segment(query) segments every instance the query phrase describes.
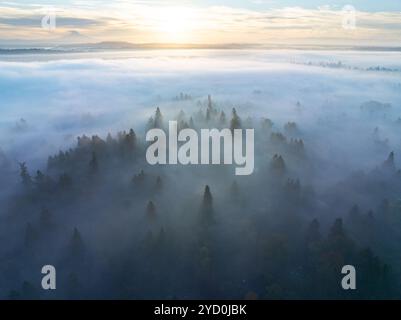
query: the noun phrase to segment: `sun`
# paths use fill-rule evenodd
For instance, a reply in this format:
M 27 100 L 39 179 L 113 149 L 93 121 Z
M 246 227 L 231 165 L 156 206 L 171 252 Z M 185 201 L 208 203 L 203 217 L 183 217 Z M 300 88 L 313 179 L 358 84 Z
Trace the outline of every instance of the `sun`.
M 160 37 L 163 42 L 186 42 L 190 41 L 194 31 L 196 22 L 196 16 L 194 11 L 188 8 L 174 7 L 169 7 L 161 10 L 157 13 L 155 18 L 156 30 Z

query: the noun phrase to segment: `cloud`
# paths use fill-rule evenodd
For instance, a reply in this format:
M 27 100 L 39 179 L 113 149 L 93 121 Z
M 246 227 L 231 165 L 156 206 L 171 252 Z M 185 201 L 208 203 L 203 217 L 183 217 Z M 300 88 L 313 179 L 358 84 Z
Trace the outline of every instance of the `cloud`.
M 41 26 L 41 21 L 43 17 L 42 15 L 33 15 L 35 16 L 24 17 L 8 18 L 0 17 L 0 23 L 5 25 L 19 27 L 17 26 L 32 27 L 36 28 Z M 57 16 L 57 25 L 61 27 L 67 27 L 71 28 L 76 27 L 84 27 L 100 25 L 103 23 L 102 21 L 90 19 L 80 18 L 67 17 Z
M 329 43 L 346 43 L 400 45 L 401 33 L 400 22 L 401 12 L 366 12 L 356 11 L 357 27 L 353 32 L 342 28 L 343 13 L 341 9 L 325 6 L 314 9 L 307 9 L 300 7 L 287 7 L 261 10 L 237 8 L 226 6 L 195 7 L 186 3 L 173 6 L 163 5 L 159 2 L 123 1 L 113 2 L 98 2 L 95 10 L 91 1 L 77 2 L 75 6 L 61 5 L 55 7 L 58 16 L 56 34 L 65 33 L 68 28 L 80 29 L 83 34 L 103 40 L 142 42 L 169 42 L 173 41 L 199 43 L 250 43 L 289 42 L 306 43 L 314 39 L 322 44 Z M 0 7 L 0 22 L 3 26 L 0 36 L 8 39 L 25 37 L 47 39 L 51 42 L 51 37 L 39 28 L 41 18 L 44 14 L 46 7 L 27 7 L 4 5 Z M 176 35 L 186 33 L 185 37 L 174 37 L 174 32 Z

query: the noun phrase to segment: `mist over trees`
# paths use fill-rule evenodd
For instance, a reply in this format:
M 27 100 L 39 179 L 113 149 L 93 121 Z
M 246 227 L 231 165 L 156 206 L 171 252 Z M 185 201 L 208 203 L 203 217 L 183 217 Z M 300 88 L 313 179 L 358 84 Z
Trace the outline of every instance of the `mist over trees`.
M 233 167 L 228 165 L 188 166 L 151 166 L 146 162 L 145 153 L 149 143 L 144 140 L 144 133 L 132 128 L 105 136 L 79 136 L 75 147 L 48 156 L 46 168 L 33 168 L 26 162 L 18 162 L 18 174 L 11 175 L 18 188 L 0 199 L 1 216 L 0 239 L 0 297 L 10 299 L 86 298 L 159 299 L 208 299 L 221 298 L 244 299 L 378 299 L 399 297 L 401 290 L 401 253 L 399 241 L 401 234 L 401 172 L 396 162 L 397 154 L 390 148 L 377 124 L 387 132 L 394 130 L 399 114 L 395 115 L 391 105 L 371 102 L 361 105 L 358 115 L 343 115 L 339 118 L 315 119 L 322 133 L 299 124 L 292 116 L 278 123 L 273 117 L 242 116 L 236 107 L 214 100 L 211 96 L 196 100 L 191 94 L 181 93 L 172 99 L 192 104 L 193 108 L 173 114 L 158 107 L 144 126 L 146 130 L 153 128 L 168 129 L 167 120 L 177 120 L 179 130 L 185 128 L 255 129 L 255 173 L 250 176 L 235 176 Z M 368 168 L 358 154 L 341 154 L 343 147 L 359 143 L 359 134 L 365 137 L 372 157 L 382 159 Z M 57 268 L 57 290 L 46 292 L 40 288 L 41 267 L 48 263 Z M 346 291 L 341 288 L 341 268 L 349 263 L 357 269 L 357 290 Z M 8 156 L 0 150 L 0 166 L 3 179 L 10 179 Z M 349 133 L 353 125 L 366 124 L 355 136 L 349 135 L 349 141 L 342 141 L 336 130 Z M 332 132 L 340 140 L 330 146 L 321 142 L 325 132 Z M 373 114 L 386 116 L 376 121 L 363 122 Z M 338 157 L 324 157 L 329 147 L 333 148 Z M 302 102 L 294 102 L 294 110 L 302 110 Z

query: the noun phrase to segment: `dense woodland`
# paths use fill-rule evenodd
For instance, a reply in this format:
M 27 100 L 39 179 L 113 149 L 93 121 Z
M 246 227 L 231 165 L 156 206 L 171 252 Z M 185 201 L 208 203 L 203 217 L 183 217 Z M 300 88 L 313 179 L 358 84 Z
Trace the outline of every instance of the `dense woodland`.
M 19 163 L 19 188 L 0 200 L 1 217 L 0 226 L 0 297 L 8 299 L 101 298 L 143 299 L 147 298 L 168 299 L 213 298 L 246 299 L 377 299 L 401 297 L 401 171 L 396 167 L 395 153 L 382 147 L 382 162 L 371 168 L 341 175 L 341 181 L 331 184 L 317 177 L 324 177 L 324 166 L 318 162 L 312 139 L 297 122 L 289 121 L 282 126 L 276 124 L 275 119 L 243 117 L 236 110 L 215 102 L 210 98 L 194 104 L 195 112 L 182 111 L 168 119 L 158 107 L 145 128 L 167 128 L 167 120 L 177 120 L 180 128 L 255 128 L 255 172 L 250 176 L 235 176 L 233 167 L 224 165 L 194 166 L 151 166 L 146 163 L 145 154 L 148 144 L 144 139 L 144 133 L 132 129 L 105 136 L 79 136 L 75 147 L 48 157 L 47 168 L 31 168 L 28 163 Z M 57 289 L 52 291 L 41 290 L 41 267 L 47 263 L 57 268 Z M 357 290 L 344 291 L 341 287 L 341 268 L 347 264 L 355 265 L 357 273 Z M 380 105 L 366 106 L 358 112 L 376 112 Z M 192 101 L 192 96 L 180 94 L 173 101 Z M 372 143 L 383 143 L 376 139 L 379 129 L 372 127 Z M 3 154 L 3 170 L 7 170 L 6 155 Z

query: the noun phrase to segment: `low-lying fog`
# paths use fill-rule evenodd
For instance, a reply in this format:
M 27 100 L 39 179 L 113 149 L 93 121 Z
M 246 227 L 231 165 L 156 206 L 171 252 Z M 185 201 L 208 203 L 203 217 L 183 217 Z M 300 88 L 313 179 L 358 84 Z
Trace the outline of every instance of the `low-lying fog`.
M 401 259 L 399 240 L 401 228 L 401 53 L 397 52 L 238 50 L 160 50 L 101 54 L 97 53 L 38 56 L 30 55 L 0 58 L 0 298 L 118 297 L 129 298 L 350 298 L 393 297 L 400 293 Z M 197 128 L 230 127 L 233 107 L 240 118 L 238 127 L 255 129 L 255 172 L 250 177 L 236 177 L 233 170 L 222 167 L 151 167 L 145 163 L 145 130 L 155 125 L 155 108 L 160 107 L 164 127 L 168 120 L 181 120 L 183 124 Z M 360 279 L 379 279 L 373 284 L 361 285 L 361 291 L 348 295 L 338 289 L 341 266 L 353 263 L 363 271 Z M 60 289 L 53 295 L 40 289 L 40 265 L 53 264 L 60 269 Z

